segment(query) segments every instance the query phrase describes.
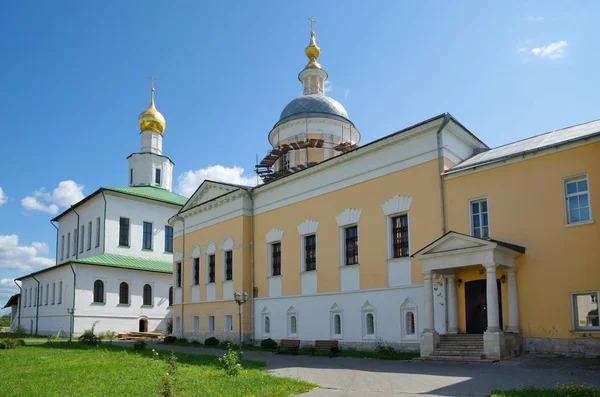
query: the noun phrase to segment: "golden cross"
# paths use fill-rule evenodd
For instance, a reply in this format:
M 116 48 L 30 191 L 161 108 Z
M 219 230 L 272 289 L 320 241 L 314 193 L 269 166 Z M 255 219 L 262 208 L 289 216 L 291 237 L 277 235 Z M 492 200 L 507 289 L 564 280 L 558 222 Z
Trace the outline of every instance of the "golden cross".
M 155 80 L 156 80 L 154 75 L 153 75 L 149 77 L 152 81 L 152 90 L 154 90 L 154 84 Z
M 314 17 L 311 16 L 309 19 L 309 20 L 311 23 L 311 32 L 314 31 L 314 23 L 316 22 L 314 18 Z

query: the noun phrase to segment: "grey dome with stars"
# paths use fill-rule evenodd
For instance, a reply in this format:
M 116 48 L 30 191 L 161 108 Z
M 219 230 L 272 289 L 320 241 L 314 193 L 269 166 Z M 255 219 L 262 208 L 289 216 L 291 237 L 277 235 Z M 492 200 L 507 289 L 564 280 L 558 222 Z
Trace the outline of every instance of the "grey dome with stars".
M 280 116 L 279 120 L 275 125 L 275 127 L 291 120 L 305 118 L 313 118 L 318 117 L 335 119 L 353 124 L 350 120 L 347 112 L 343 106 L 337 101 L 330 97 L 318 94 L 313 94 L 309 95 L 304 95 L 293 100 L 285 107 Z

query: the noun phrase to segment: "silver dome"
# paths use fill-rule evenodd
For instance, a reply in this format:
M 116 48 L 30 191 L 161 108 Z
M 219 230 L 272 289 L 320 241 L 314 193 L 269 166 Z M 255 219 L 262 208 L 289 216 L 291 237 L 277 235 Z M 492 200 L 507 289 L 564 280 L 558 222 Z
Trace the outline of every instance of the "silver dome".
M 292 120 L 301 118 L 320 117 L 336 119 L 342 121 L 348 122 L 352 124 L 344 107 L 338 102 L 332 98 L 323 95 L 315 94 L 300 96 L 293 100 L 285 107 L 280 116 L 279 120 L 275 125 L 275 127 L 285 122 Z

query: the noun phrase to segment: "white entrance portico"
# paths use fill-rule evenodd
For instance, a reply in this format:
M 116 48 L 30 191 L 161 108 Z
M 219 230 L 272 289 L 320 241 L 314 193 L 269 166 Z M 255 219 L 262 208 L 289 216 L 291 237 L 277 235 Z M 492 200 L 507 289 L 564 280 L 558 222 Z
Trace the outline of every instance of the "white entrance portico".
M 458 309 L 456 269 L 471 266 L 484 266 L 486 276 L 485 285 L 481 285 L 481 291 L 485 291 L 483 313 L 487 314 L 483 320 L 483 348 L 485 359 L 501 359 L 521 352 L 522 341 L 519 324 L 515 258 L 525 252 L 525 248 L 515 245 L 491 239 L 481 239 L 451 231 L 412 255 L 421 262 L 424 279 L 425 324 L 420 343 L 421 356 L 431 356 L 441 339 L 435 330 L 432 277 L 437 274 L 446 277 L 448 289 L 447 310 L 448 334 L 458 334 Z M 502 329 L 497 274 L 499 268 L 506 274 L 508 296 L 508 325 Z M 465 295 L 465 304 L 469 305 L 469 297 Z

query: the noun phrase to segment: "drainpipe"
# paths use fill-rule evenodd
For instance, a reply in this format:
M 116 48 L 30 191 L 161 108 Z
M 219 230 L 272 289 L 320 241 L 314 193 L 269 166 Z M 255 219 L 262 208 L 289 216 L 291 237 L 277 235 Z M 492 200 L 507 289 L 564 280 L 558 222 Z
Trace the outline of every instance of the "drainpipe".
M 75 249 L 76 247 L 75 253 L 76 251 L 76 258 L 74 259 L 78 259 L 79 249 L 79 242 L 82 238 L 83 237 L 79 235 L 80 233 L 80 217 L 79 215 L 73 206 L 71 206 L 71 208 L 75 213 L 77 216 L 77 230 L 76 234 L 77 236 L 77 240 L 75 244 L 76 245 Z
M 15 281 L 17 280 L 12 280 L 19 289 L 20 290 L 18 304 L 18 330 L 21 326 L 20 324 L 21 312 L 22 298 L 23 296 L 22 287 Z
M 59 230 L 52 220 L 49 221 L 56 230 L 56 239 L 55 258 L 55 264 L 59 263 L 58 262 L 58 249 L 59 243 L 58 245 L 59 234 Z
M 182 337 L 184 334 L 184 321 L 185 323 L 184 314 L 184 306 L 185 302 L 184 297 L 184 286 L 185 258 L 186 253 L 185 248 L 185 219 L 177 214 L 173 217 L 183 223 L 182 236 L 182 252 L 181 275 L 181 288 L 182 292 L 181 305 L 181 331 Z
M 105 239 L 106 233 L 105 235 L 105 230 L 107 207 L 107 203 L 106 198 L 104 192 L 104 190 L 101 190 L 101 193 L 104 200 L 104 213 L 103 228 L 102 247 L 102 252 L 104 255 L 105 251 Z
M 439 183 L 441 206 L 441 213 L 442 235 L 446 234 L 445 209 L 444 197 L 443 162 L 443 152 L 443 145 L 441 132 L 445 127 L 451 119 L 450 113 L 444 113 L 444 120 L 438 130 L 436 134 L 437 138 L 437 153 L 438 171 Z
M 254 240 L 254 200 L 252 191 L 250 191 L 249 196 L 251 203 L 251 233 L 250 237 L 251 259 L 251 283 L 252 287 L 251 296 L 251 314 L 252 340 L 253 342 L 255 339 L 255 291 L 255 274 L 254 263 L 255 259 Z
M 38 327 L 39 311 L 39 307 L 41 304 L 41 300 L 39 299 L 40 291 L 40 283 L 34 275 L 32 275 L 32 276 L 37 283 L 38 285 L 36 293 L 36 330 L 35 335 L 38 335 Z
M 72 309 L 70 313 L 70 323 L 69 338 L 69 342 L 72 342 L 72 336 L 74 332 L 74 320 L 75 312 L 76 282 L 76 274 L 73 267 L 71 261 L 69 264 L 73 274 L 73 292 L 72 305 Z

